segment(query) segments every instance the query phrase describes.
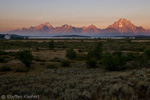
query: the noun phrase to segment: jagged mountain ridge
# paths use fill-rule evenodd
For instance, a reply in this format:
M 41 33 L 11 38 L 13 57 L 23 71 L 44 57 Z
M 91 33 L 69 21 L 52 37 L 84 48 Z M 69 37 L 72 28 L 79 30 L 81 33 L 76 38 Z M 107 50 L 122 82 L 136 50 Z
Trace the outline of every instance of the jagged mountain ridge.
M 113 25 L 109 25 L 107 28 L 103 29 L 100 29 L 96 27 L 96 26 L 92 24 L 87 27 L 76 27 L 69 25 L 66 24 L 59 27 L 54 27 L 48 22 L 47 22 L 43 24 L 41 24 L 37 26 L 28 28 L 24 28 L 11 31 L 10 31 L 11 33 L 20 32 L 18 33 L 25 32 L 36 32 L 34 33 L 38 32 L 55 33 L 60 33 L 65 34 L 63 33 L 67 34 L 71 33 L 86 34 L 102 34 L 100 33 L 105 34 L 105 33 L 108 34 L 113 34 L 115 33 L 124 35 L 127 34 L 143 34 L 148 33 L 150 32 L 142 27 L 138 27 L 131 23 L 130 21 L 123 18 L 120 19 L 112 24 Z
M 117 22 L 113 22 L 115 23 L 111 25 L 107 28 L 113 28 L 117 29 L 120 33 L 135 33 L 136 34 L 142 32 L 142 33 L 147 31 L 142 27 L 138 27 L 131 23 L 130 21 L 123 18 L 119 19 Z

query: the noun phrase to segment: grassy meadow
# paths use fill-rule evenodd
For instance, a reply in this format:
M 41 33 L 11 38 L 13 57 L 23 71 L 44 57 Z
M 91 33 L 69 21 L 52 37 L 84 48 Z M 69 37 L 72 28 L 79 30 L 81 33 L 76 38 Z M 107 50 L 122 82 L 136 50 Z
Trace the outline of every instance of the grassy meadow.
M 31 100 L 150 100 L 150 40 L 122 39 L 73 39 L 43 40 L 36 40 L 0 40 L 0 95 L 39 95 L 39 97 Z M 22 98 L 18 100 L 25 100 L 25 98 Z M 9 100 L 7 97 L 5 100 Z

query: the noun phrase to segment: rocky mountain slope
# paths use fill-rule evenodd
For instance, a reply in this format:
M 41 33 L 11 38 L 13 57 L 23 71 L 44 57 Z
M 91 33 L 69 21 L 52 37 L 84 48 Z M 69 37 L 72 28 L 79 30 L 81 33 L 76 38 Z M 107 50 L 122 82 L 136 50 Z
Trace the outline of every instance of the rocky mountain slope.
M 17 29 L 9 32 L 10 33 L 28 33 L 28 32 L 36 34 L 36 33 L 40 33 L 43 34 L 41 33 L 56 34 L 54 33 L 65 34 L 94 34 L 101 35 L 101 34 L 105 35 L 109 34 L 110 35 L 116 35 L 114 34 L 119 35 L 143 35 L 147 34 L 147 36 L 150 32 L 150 31 L 145 29 L 141 26 L 140 27 L 136 26 L 130 22 L 130 21 L 123 18 L 120 19 L 112 24 L 113 25 L 109 25 L 108 27 L 104 29 L 100 29 L 98 28 L 94 25 L 93 24 L 88 26 L 89 27 L 75 27 L 71 25 L 68 25 L 66 24 L 59 27 L 53 27 L 49 22 L 43 23 L 45 24 L 40 24 L 40 25 L 28 28 Z

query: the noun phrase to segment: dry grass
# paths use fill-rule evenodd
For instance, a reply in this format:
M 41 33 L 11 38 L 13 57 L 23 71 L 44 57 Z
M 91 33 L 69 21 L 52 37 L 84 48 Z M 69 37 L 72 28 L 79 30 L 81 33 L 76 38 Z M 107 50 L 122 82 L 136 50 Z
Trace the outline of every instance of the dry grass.
M 132 42 L 150 42 L 150 40 L 132 40 Z
M 150 87 L 149 82 L 150 69 L 145 69 L 132 71 L 120 72 L 107 72 L 103 70 L 99 69 L 88 69 L 86 68 L 84 63 L 74 63 L 72 68 L 46 69 L 48 70 L 36 72 L 21 73 L 9 74 L 4 74 L 0 76 L 0 80 L 1 87 L 0 85 L 1 90 L 5 90 L 5 92 L 0 91 L 0 94 L 7 94 L 11 93 L 13 95 L 18 94 L 18 95 L 22 93 L 31 95 L 32 94 L 36 94 L 40 95 L 40 99 L 47 100 L 45 99 L 56 100 L 113 100 L 119 98 L 121 98 L 118 100 L 149 100 L 149 95 L 145 94 L 145 97 L 143 97 L 143 94 L 146 93 L 149 93 L 150 91 L 148 88 Z M 142 88 L 143 86 L 147 88 Z M 143 89 L 142 91 L 139 89 Z
M 40 95 L 40 100 L 149 100 L 150 88 L 149 81 L 150 83 L 150 69 L 133 70 L 129 71 L 119 72 L 108 72 L 100 68 L 92 69 L 88 69 L 86 65 L 85 61 L 75 60 L 70 61 L 72 67 L 66 68 L 61 67 L 60 61 L 67 58 L 65 57 L 67 48 L 63 49 L 64 48 L 55 48 L 54 50 L 42 49 L 39 50 L 31 49 L 33 55 L 36 60 L 34 58 L 33 64 L 30 66 L 35 69 L 25 73 L 10 71 L 12 72 L 0 72 L 0 95 L 7 94 L 18 95 L 23 94 L 28 95 L 36 94 Z M 0 63 L 0 67 L 5 65 L 10 67 L 14 69 L 18 67 L 25 67 L 18 59 L 14 59 L 6 63 Z M 53 40 L 56 42 L 81 42 L 81 40 Z M 48 42 L 51 40 L 21 40 L 25 42 L 29 41 L 40 42 Z M 59 69 L 48 69 L 47 66 L 51 64 L 54 65 Z M 82 40 L 85 42 L 92 42 L 105 41 L 107 40 Z M 17 52 L 22 49 L 15 49 L 11 50 L 7 49 L 6 52 Z M 87 51 L 79 53 L 77 48 L 74 50 L 79 54 L 87 54 Z M 132 42 L 137 42 L 141 40 L 132 40 Z M 122 51 L 125 53 L 128 53 L 132 51 Z M 15 39 L 10 41 L 16 41 Z M 98 66 L 101 67 L 103 66 Z
M 65 59 L 66 50 L 57 50 L 57 52 L 49 50 L 43 50 L 45 51 L 32 52 L 33 56 L 37 57 L 41 57 L 40 58 L 45 60 L 48 61 L 49 61 L 55 58 Z

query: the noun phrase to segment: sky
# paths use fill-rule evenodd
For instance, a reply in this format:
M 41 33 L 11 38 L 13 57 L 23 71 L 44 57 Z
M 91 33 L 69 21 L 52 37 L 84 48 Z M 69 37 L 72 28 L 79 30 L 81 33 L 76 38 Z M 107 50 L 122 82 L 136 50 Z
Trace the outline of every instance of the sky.
M 0 0 L 0 32 L 5 32 L 16 29 L 24 27 L 28 28 L 31 26 L 35 26 L 43 23 L 48 22 L 54 27 L 64 25 L 62 24 L 67 24 L 72 25 L 78 27 L 89 26 L 87 25 L 93 24 L 102 29 L 107 27 L 116 21 L 121 18 L 125 18 L 130 21 L 137 26 L 142 26 L 147 29 L 150 29 L 150 0 Z

